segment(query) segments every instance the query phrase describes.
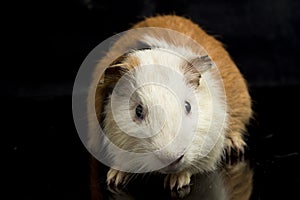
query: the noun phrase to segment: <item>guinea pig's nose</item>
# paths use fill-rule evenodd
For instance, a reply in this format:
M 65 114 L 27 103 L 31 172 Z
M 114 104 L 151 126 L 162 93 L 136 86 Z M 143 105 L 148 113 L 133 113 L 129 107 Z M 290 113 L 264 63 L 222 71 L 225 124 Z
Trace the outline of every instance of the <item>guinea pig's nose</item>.
M 181 161 L 183 159 L 184 155 L 181 156 L 172 163 L 169 165 L 175 165 Z

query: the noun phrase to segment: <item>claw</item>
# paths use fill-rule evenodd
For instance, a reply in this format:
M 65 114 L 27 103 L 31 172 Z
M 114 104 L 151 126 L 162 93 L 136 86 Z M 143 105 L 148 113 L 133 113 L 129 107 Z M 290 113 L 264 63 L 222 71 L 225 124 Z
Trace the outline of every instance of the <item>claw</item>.
M 230 134 L 226 139 L 226 149 L 228 158 L 227 161 L 230 165 L 231 163 L 231 159 L 235 156 L 240 160 L 242 160 L 245 152 L 245 148 L 246 144 L 243 139 L 241 134 L 233 132 L 234 133 L 230 133 Z M 233 154 L 232 150 L 236 151 L 235 152 L 235 154 Z
M 111 186 L 112 185 L 116 187 L 123 185 L 127 185 L 125 184 L 127 183 L 129 178 L 129 174 L 114 169 L 110 169 L 107 174 L 107 185 Z
M 175 189 L 176 187 L 176 190 L 179 190 L 186 186 L 188 186 L 190 182 L 190 178 L 191 174 L 188 172 L 179 172 L 181 173 L 173 174 L 169 174 L 165 177 L 164 184 L 164 188 L 167 188 L 169 184 L 169 187 L 171 191 Z

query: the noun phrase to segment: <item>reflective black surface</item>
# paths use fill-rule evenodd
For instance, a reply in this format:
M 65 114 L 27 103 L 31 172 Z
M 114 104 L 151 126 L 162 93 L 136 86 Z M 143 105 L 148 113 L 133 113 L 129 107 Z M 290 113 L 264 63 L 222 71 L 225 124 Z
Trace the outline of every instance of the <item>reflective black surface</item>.
M 255 200 L 272 199 L 298 199 L 300 182 L 299 128 L 300 76 L 299 56 L 300 50 L 300 18 L 299 14 L 300 2 L 296 0 L 280 0 L 274 1 L 264 0 L 242 1 L 205 0 L 201 1 L 192 0 L 187 2 L 182 0 L 166 1 L 152 0 L 139 1 L 95 0 L 78 0 L 76 1 L 45 1 L 41 2 L 15 1 L 3 2 L 3 9 L 7 11 L 3 16 L 2 33 L 4 54 L 2 62 L 0 83 L 1 91 L 1 138 L 3 175 L 1 175 L 3 199 L 90 199 L 89 164 L 89 155 L 77 135 L 72 117 L 71 102 L 72 85 L 79 67 L 86 55 L 103 40 L 115 33 L 126 30 L 134 23 L 156 13 L 163 14 L 176 13 L 190 18 L 223 42 L 249 83 L 255 114 L 255 118 L 249 127 L 248 147 L 245 162 L 233 167 L 246 169 L 249 179 L 253 174 L 251 198 Z M 170 193 L 163 189 L 162 177 L 146 177 L 146 182 L 138 177 L 128 189 L 129 195 L 111 195 L 105 185 L 105 169 L 100 172 L 100 196 L 106 199 L 170 199 Z M 235 193 L 227 190 L 234 179 L 226 179 L 231 183 L 223 184 L 219 171 L 209 176 L 199 175 L 193 178 L 188 199 L 200 199 L 200 197 L 211 199 L 223 199 Z M 240 191 L 248 182 L 244 180 L 242 186 L 233 191 Z M 247 178 L 244 174 L 241 178 Z
M 51 199 L 89 199 L 91 186 L 89 182 L 89 155 L 83 146 L 77 134 L 72 120 L 71 103 L 71 96 L 49 97 L 26 97 L 2 98 L 3 105 L 9 105 L 2 112 L 8 121 L 2 125 L 5 129 L 4 136 L 5 156 L 7 169 L 6 184 L 11 199 L 38 199 L 42 198 Z M 298 139 L 298 116 L 292 117 L 292 113 L 300 113 L 298 103 L 300 102 L 299 87 L 271 87 L 257 88 L 251 87 L 251 92 L 254 99 L 254 105 L 257 121 L 253 121 L 249 129 L 248 146 L 246 161 L 247 174 L 243 172 L 240 178 L 245 179 L 253 173 L 252 185 L 247 186 L 253 188 L 251 199 L 292 199 L 297 193 L 300 180 L 299 165 L 300 157 Z M 130 187 L 130 198 L 116 195 L 110 196 L 105 184 L 106 168 L 101 168 L 99 181 L 101 194 L 105 197 L 112 199 L 149 199 L 153 198 L 160 199 L 169 198 L 169 192 L 163 189 L 163 177 L 151 177 L 145 175 L 145 179 L 138 178 Z M 187 198 L 192 199 L 202 195 L 214 195 L 223 194 L 225 185 L 221 183 L 221 177 L 217 172 L 210 176 L 200 176 L 192 179 L 191 193 Z M 250 181 L 242 181 L 242 188 Z M 217 194 L 213 193 L 216 188 Z

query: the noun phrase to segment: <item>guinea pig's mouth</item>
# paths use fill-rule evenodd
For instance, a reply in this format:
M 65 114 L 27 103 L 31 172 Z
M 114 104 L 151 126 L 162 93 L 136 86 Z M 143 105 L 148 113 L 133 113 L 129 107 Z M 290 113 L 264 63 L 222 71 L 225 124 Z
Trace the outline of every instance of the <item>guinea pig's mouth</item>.
M 182 170 L 183 166 L 182 165 L 184 159 L 184 155 L 181 156 L 173 162 L 167 166 L 163 168 L 160 170 L 159 171 L 163 173 L 175 173 L 181 170 Z

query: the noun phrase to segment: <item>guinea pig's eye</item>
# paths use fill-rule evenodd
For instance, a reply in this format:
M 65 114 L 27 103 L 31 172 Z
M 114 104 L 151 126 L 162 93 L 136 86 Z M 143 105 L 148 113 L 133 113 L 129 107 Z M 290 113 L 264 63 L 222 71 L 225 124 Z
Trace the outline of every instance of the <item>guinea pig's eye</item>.
M 144 119 L 143 107 L 140 105 L 138 105 L 135 110 L 136 116 L 138 118 L 142 120 Z
M 185 101 L 185 107 L 187 114 L 190 113 L 191 109 L 191 105 L 190 104 L 188 101 Z

